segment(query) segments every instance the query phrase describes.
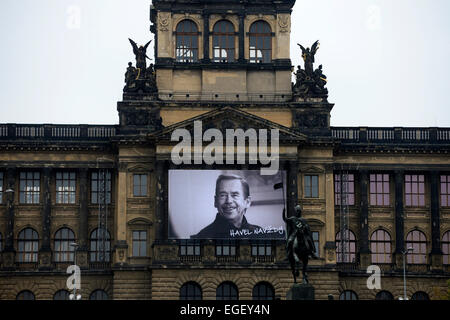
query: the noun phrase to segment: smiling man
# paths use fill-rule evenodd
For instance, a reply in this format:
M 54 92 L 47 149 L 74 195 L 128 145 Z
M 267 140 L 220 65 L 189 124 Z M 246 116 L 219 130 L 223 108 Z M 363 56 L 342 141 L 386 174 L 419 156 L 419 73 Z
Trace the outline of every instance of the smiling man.
M 265 234 L 260 232 L 261 227 L 254 225 L 248 223 L 245 214 L 251 203 L 251 199 L 249 186 L 246 180 L 237 175 L 220 175 L 217 179 L 216 184 L 216 188 L 214 200 L 214 205 L 218 212 L 214 221 L 195 235 L 190 238 L 201 239 L 231 239 L 254 238 L 264 238 Z

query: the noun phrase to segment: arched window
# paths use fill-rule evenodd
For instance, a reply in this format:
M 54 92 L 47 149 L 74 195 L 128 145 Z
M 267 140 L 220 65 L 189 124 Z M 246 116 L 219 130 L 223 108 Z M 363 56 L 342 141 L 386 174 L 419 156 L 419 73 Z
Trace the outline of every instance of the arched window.
M 238 290 L 235 284 L 231 282 L 222 282 L 224 283 L 220 284 L 216 290 L 216 300 L 238 300 Z
M 249 54 L 250 58 L 250 62 L 257 63 L 270 63 L 272 59 L 272 36 L 271 29 L 268 23 L 263 21 L 257 21 L 251 25 L 249 35 L 250 50 Z
M 193 21 L 189 20 L 184 20 L 179 22 L 176 28 L 176 62 L 198 62 L 198 34 L 199 36 L 197 25 Z
M 92 231 L 90 237 L 90 262 L 110 262 L 110 233 L 106 230 L 96 228 Z M 103 243 L 103 239 L 101 230 L 105 231 L 104 244 Z
M 388 291 L 381 291 L 376 294 L 375 300 L 394 300 L 394 298 L 392 294 Z
M 428 294 L 424 292 L 420 291 L 416 292 L 412 295 L 411 300 L 430 300 Z
M 17 256 L 18 262 L 38 262 L 38 244 L 39 246 L 38 233 L 34 229 L 30 228 L 26 228 L 21 231 L 18 236 L 18 249 Z
M 200 286 L 200 285 L 195 282 L 186 282 L 180 289 L 180 300 L 202 300 L 202 290 Z
M 407 254 L 407 264 L 426 264 L 426 260 L 427 246 L 426 238 L 424 233 L 418 230 L 414 230 L 409 232 L 407 236 L 406 243 L 406 248 L 412 247 L 413 251 Z
M 56 292 L 53 297 L 53 300 L 69 300 L 70 293 L 66 290 L 60 290 Z
M 274 300 L 275 296 L 275 291 L 273 287 L 270 283 L 266 282 L 260 282 L 254 286 L 252 294 L 253 300 Z
M 213 36 L 213 62 L 235 62 L 235 32 L 233 24 L 230 22 L 225 20 L 221 20 L 214 25 L 212 36 Z
M 23 290 L 25 291 L 21 291 L 16 297 L 16 300 L 35 300 L 35 296 L 34 295 L 31 291 L 27 290 Z
M 350 230 L 344 230 L 342 238 L 340 230 L 336 236 L 336 243 L 337 263 L 354 263 L 356 258 L 356 239 L 354 233 Z
M 358 296 L 357 295 L 354 291 L 350 290 L 344 290 L 340 295 L 339 300 L 358 300 Z
M 109 296 L 108 295 L 104 290 L 98 289 L 92 292 L 89 298 L 89 300 L 109 300 Z
M 74 253 L 75 247 L 70 244 L 75 242 L 75 238 L 74 233 L 71 229 L 67 228 L 61 228 L 55 233 L 54 244 L 54 258 L 55 262 L 69 262 L 74 261 Z
M 392 261 L 391 250 L 392 252 L 391 245 L 391 238 L 388 232 L 380 229 L 372 233 L 371 239 L 370 246 L 372 254 L 371 255 L 372 263 L 391 263 Z
M 442 244 L 443 260 L 443 264 L 445 265 L 449 265 L 450 263 L 450 231 L 448 231 L 444 233 L 442 240 Z

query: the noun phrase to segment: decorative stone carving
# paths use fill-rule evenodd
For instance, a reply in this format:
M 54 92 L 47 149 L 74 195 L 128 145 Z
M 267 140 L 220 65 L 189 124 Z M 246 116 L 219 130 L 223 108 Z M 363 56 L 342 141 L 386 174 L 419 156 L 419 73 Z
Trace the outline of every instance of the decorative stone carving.
M 295 120 L 296 118 L 297 126 L 300 128 L 314 129 L 321 128 L 327 128 L 328 126 L 328 117 L 326 114 L 304 113 L 299 113 L 300 114 L 297 114 Z
M 289 32 L 290 20 L 290 15 L 280 15 L 278 20 L 278 24 L 280 28 L 280 32 L 282 33 Z
M 148 110 L 139 110 L 133 109 L 135 110 L 131 110 L 123 111 L 124 119 L 124 125 L 129 126 L 131 125 L 136 126 L 153 126 L 155 130 L 162 128 L 162 121 L 161 117 L 159 117 L 157 113 L 153 112 L 149 112 Z
M 169 30 L 170 18 L 170 13 L 160 13 L 158 20 L 159 22 L 159 30 L 162 31 L 167 31 Z

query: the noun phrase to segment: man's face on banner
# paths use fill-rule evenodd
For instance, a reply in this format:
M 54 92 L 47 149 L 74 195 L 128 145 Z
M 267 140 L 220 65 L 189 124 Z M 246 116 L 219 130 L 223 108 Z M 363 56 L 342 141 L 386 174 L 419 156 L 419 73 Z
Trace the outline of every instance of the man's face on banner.
M 215 197 L 215 206 L 218 210 L 219 214 L 229 220 L 235 227 L 240 228 L 242 222 L 243 216 L 248 208 L 250 207 L 251 201 L 250 197 L 245 198 L 242 184 L 240 180 L 236 179 L 229 179 L 220 181 Z

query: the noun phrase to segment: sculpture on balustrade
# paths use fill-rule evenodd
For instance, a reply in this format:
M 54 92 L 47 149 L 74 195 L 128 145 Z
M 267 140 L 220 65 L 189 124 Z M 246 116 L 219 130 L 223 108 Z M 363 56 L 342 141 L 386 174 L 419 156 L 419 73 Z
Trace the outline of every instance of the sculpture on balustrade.
M 299 65 L 295 73 L 296 77 L 296 81 L 293 85 L 293 90 L 294 96 L 302 98 L 327 98 L 328 91 L 325 87 L 327 81 L 327 77 L 323 73 L 321 64 L 315 71 L 313 65 L 315 61 L 315 55 L 319 47 L 319 43 L 317 40 L 311 47 L 305 49 L 302 45 L 298 44 L 298 45 L 302 50 L 302 57 L 304 61 L 304 70 Z
M 147 69 L 146 59 L 150 59 L 146 54 L 147 48 L 151 42 L 150 40 L 145 46 L 138 46 L 131 38 L 129 40 L 133 48 L 133 52 L 136 58 L 136 67 L 133 66 L 131 62 L 128 63 L 128 67 L 125 76 L 125 82 L 124 93 L 154 94 L 157 92 L 156 81 L 156 77 L 153 63 Z

